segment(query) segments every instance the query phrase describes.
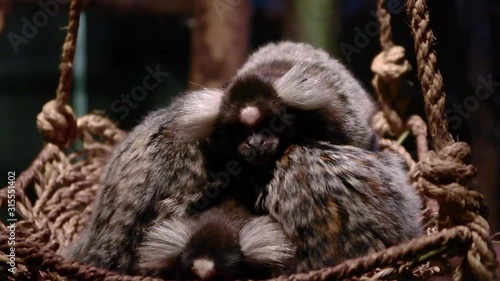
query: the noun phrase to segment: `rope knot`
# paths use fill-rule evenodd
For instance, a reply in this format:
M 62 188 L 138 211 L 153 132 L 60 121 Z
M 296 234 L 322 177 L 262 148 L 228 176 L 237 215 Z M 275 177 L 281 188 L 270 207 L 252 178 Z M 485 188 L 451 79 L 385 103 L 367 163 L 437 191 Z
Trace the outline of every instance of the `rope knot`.
M 440 206 L 439 210 L 441 222 L 447 226 L 454 225 L 462 225 L 466 224 L 473 219 L 470 215 L 465 215 L 469 212 L 486 216 L 486 208 L 483 195 L 477 191 L 468 189 L 466 186 L 473 184 L 476 173 L 476 168 L 472 165 L 465 164 L 464 159 L 470 154 L 470 148 L 468 144 L 463 142 L 457 142 L 449 144 L 438 152 L 432 151 L 426 152 L 410 173 L 410 177 L 417 185 L 419 189 L 431 198 L 438 200 Z
M 78 134 L 76 117 L 69 105 L 62 105 L 57 102 L 57 100 L 51 100 L 44 105 L 41 113 L 38 114 L 37 119 L 37 126 L 46 141 L 54 144 L 60 147 L 64 148 L 74 141 Z
M 398 136 L 404 131 L 404 124 L 401 118 L 406 107 L 408 101 L 400 98 L 400 77 L 412 69 L 409 63 L 405 58 L 405 49 L 400 46 L 391 45 L 386 46 L 384 50 L 377 55 L 372 62 L 371 69 L 375 74 L 372 83 L 376 91 L 379 104 L 390 129 L 387 133 L 393 136 Z
M 411 66 L 409 62 L 405 58 L 405 49 L 400 46 L 393 46 L 388 49 L 379 53 L 372 62 L 371 69 L 374 73 L 380 77 L 384 82 L 389 83 L 394 80 L 400 78 L 404 74 L 411 70 Z
M 382 137 L 387 134 L 390 134 L 391 131 L 390 126 L 387 119 L 382 111 L 377 111 L 373 116 L 371 122 L 372 126 L 380 137 Z

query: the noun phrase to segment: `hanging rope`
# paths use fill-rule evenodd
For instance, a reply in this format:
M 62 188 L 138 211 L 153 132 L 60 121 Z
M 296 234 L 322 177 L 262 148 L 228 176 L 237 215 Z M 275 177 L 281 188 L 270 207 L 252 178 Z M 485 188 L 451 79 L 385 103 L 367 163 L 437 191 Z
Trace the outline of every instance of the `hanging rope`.
M 394 44 L 392 40 L 391 18 L 390 13 L 386 10 L 384 6 L 385 4 L 385 0 L 377 0 L 377 13 L 378 19 L 380 26 L 380 34 L 379 38 L 381 46 L 383 51 L 388 51 L 392 46 L 393 48 Z
M 429 26 L 429 14 L 427 11 L 425 1 L 408 1 L 408 11 L 410 17 L 412 30 L 417 58 L 418 71 L 418 75 L 421 85 L 422 92 L 424 96 L 425 109 L 430 128 L 430 133 L 435 150 L 439 151 L 447 144 L 453 141 L 451 136 L 448 131 L 447 121 L 443 118 L 445 102 L 445 95 L 443 91 L 443 79 L 437 67 L 437 59 L 434 47 L 434 38 L 433 33 Z
M 385 131 L 379 131 L 383 136 L 387 133 L 393 136 L 399 136 L 404 130 L 404 124 L 400 116 L 403 109 L 400 104 L 402 100 L 399 92 L 400 86 L 400 77 L 411 70 L 410 64 L 405 58 L 405 52 L 403 47 L 399 46 L 395 46 L 392 40 L 391 25 L 390 21 L 391 19 L 390 15 L 384 6 L 385 0 L 377 0 L 377 10 L 380 26 L 380 44 L 382 48 L 382 52 L 377 55 L 372 62 L 371 69 L 375 74 L 372 83 L 375 89 L 380 106 L 389 127 L 380 127 L 380 120 L 374 120 L 374 126 Z M 379 115 L 378 118 L 383 117 Z
M 407 122 L 407 126 L 415 137 L 417 150 L 418 159 L 422 159 L 423 156 L 428 152 L 427 131 L 427 126 L 425 122 L 419 116 L 415 115 L 414 115 L 409 118 Z
M 475 167 L 464 163 L 465 159 L 470 153 L 470 148 L 468 144 L 461 142 L 454 142 L 448 131 L 447 123 L 443 116 L 445 101 L 442 78 L 437 66 L 437 62 L 432 31 L 429 26 L 429 16 L 425 0 L 409 0 L 407 10 L 411 25 L 417 58 L 418 74 L 424 98 L 426 113 L 435 152 L 431 151 L 425 154 L 410 173 L 412 179 L 421 191 L 430 197 L 438 200 L 440 205 L 439 213 L 441 226 L 446 227 L 454 225 L 466 225 L 471 229 L 473 242 L 462 265 L 454 276 L 455 280 L 460 280 L 470 272 L 480 280 L 494 281 L 498 278 L 496 254 L 489 238 L 489 226 L 483 216 L 486 216 L 484 198 L 479 192 L 467 189 L 466 185 L 475 181 L 476 171 Z
M 41 112 L 37 117 L 37 126 L 46 141 L 62 147 L 66 147 L 73 142 L 77 135 L 77 130 L 76 117 L 68 103 L 72 86 L 73 62 L 76 47 L 76 43 L 79 23 L 80 14 L 82 7 L 82 0 L 72 0 L 70 5 L 69 18 L 66 37 L 62 49 L 62 56 L 60 66 L 61 73 L 56 95 L 56 99 L 52 100 L 45 104 Z
M 374 115 L 372 119 L 372 124 L 375 129 L 382 137 L 380 141 L 381 148 L 392 150 L 402 156 L 410 169 L 414 169 L 415 163 L 412 155 L 399 143 L 393 140 L 394 137 L 399 137 L 408 129 L 417 140 L 417 150 L 418 160 L 428 149 L 427 138 L 427 128 L 424 121 L 420 117 L 415 115 L 410 117 L 405 124 L 402 119 L 409 100 L 404 98 L 400 92 L 400 82 L 403 75 L 411 70 L 411 66 L 405 57 L 405 48 L 395 45 L 392 40 L 391 23 L 391 17 L 389 12 L 385 8 L 386 1 L 382 0 L 377 0 L 377 12 L 380 25 L 380 43 L 382 50 L 372 61 L 371 69 L 375 73 L 372 83 L 376 91 L 379 106 L 381 110 Z M 438 213 L 437 203 L 431 199 L 422 197 L 426 206 L 424 214 L 425 221 L 434 221 L 434 228 L 436 220 L 435 217 Z M 390 140 L 383 137 L 388 135 L 393 137 Z

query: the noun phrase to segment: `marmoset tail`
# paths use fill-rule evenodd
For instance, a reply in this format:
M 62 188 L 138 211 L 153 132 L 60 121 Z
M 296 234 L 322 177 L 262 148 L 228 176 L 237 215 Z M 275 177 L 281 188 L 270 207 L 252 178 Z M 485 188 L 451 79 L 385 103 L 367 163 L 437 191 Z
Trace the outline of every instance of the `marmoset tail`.
M 143 241 L 138 249 L 139 267 L 144 274 L 165 279 L 188 280 L 227 280 L 264 279 L 279 275 L 284 272 L 285 266 L 289 266 L 293 258 L 294 250 L 292 245 L 283 233 L 280 226 L 267 216 L 255 217 L 245 210 L 236 206 L 232 207 L 214 207 L 203 212 L 199 216 L 191 218 L 179 218 L 160 220 L 147 230 Z
M 420 216 L 421 202 L 415 190 L 409 184 L 399 156 L 390 152 L 372 152 L 352 146 L 340 146 L 322 143 L 303 146 L 291 146 L 278 164 L 272 180 L 265 191 L 262 203 L 272 218 L 279 222 L 285 232 L 297 248 L 296 256 L 297 268 L 291 271 L 307 271 L 335 265 L 343 261 L 404 242 L 423 234 Z

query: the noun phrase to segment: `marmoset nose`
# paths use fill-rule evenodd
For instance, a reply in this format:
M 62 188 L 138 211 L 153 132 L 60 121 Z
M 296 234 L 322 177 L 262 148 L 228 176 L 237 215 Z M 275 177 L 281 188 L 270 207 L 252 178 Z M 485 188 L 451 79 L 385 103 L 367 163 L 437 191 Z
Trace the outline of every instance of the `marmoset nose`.
M 260 135 L 255 135 L 253 136 L 247 140 L 247 143 L 250 147 L 255 148 L 259 148 L 263 147 L 266 143 L 266 138 Z

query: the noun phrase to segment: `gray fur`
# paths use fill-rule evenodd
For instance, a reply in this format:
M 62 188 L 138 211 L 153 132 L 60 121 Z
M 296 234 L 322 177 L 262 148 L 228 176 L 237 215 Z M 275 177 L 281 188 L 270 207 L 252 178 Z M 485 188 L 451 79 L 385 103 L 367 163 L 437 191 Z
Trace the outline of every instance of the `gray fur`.
M 267 188 L 263 203 L 264 207 L 274 219 L 280 223 L 284 231 L 296 246 L 297 271 L 307 271 L 337 264 L 347 259 L 358 257 L 394 245 L 405 242 L 423 233 L 420 222 L 421 202 L 416 192 L 408 183 L 401 159 L 395 154 L 388 152 L 371 152 L 352 146 L 338 146 L 325 143 L 318 143 L 305 146 L 293 146 L 278 164 L 274 177 Z
M 150 114 L 136 127 L 128 135 L 124 141 L 117 146 L 103 174 L 99 191 L 91 220 L 79 239 L 68 252 L 67 257 L 99 267 L 123 273 L 133 273 L 137 258 L 134 251 L 142 237 L 144 230 L 155 219 L 159 217 L 181 216 L 185 213 L 189 203 L 194 202 L 202 196 L 202 190 L 218 184 L 209 180 L 206 167 L 207 159 L 202 150 L 199 142 L 182 142 L 174 141 L 178 118 L 196 100 L 192 95 L 201 94 L 205 95 L 207 91 L 202 91 L 180 96 L 167 108 L 158 110 Z
M 304 43 L 284 42 L 267 44 L 254 52 L 238 72 L 236 76 L 241 76 L 247 73 L 250 73 L 262 65 L 277 61 L 286 61 L 305 66 L 307 65 L 320 67 L 325 69 L 323 75 L 332 89 L 327 92 L 315 93 L 323 98 L 323 94 L 331 94 L 331 105 L 335 107 L 345 108 L 351 113 L 342 120 L 345 126 L 346 131 L 350 132 L 355 141 L 354 145 L 365 148 L 369 146 L 373 135 L 373 131 L 370 127 L 369 121 L 374 112 L 375 107 L 371 97 L 362 86 L 348 70 L 337 60 L 329 56 L 326 52 Z M 298 81 L 294 78 L 289 82 L 293 83 Z
M 282 102 L 288 106 L 303 110 L 312 110 L 325 109 L 335 116 L 345 135 L 349 144 L 364 148 L 371 148 L 375 132 L 370 127 L 370 119 L 374 111 L 374 105 L 372 99 L 350 72 L 339 62 L 331 57 L 325 52 L 303 43 L 283 42 L 276 44 L 269 44 L 261 48 L 252 55 L 233 79 L 237 83 L 239 78 L 249 75 L 260 75 L 275 63 L 289 63 L 293 66 L 286 71 L 282 69 L 278 70 L 283 72 L 280 78 L 272 77 L 276 79 L 272 84 Z M 222 95 L 222 90 L 212 90 L 206 89 L 201 92 L 205 95 L 195 95 L 191 106 L 180 112 L 179 125 L 176 137 L 180 140 L 200 140 L 209 136 L 211 132 L 215 129 L 217 113 L 222 114 L 226 108 L 216 106 L 221 104 L 221 99 L 228 98 Z

